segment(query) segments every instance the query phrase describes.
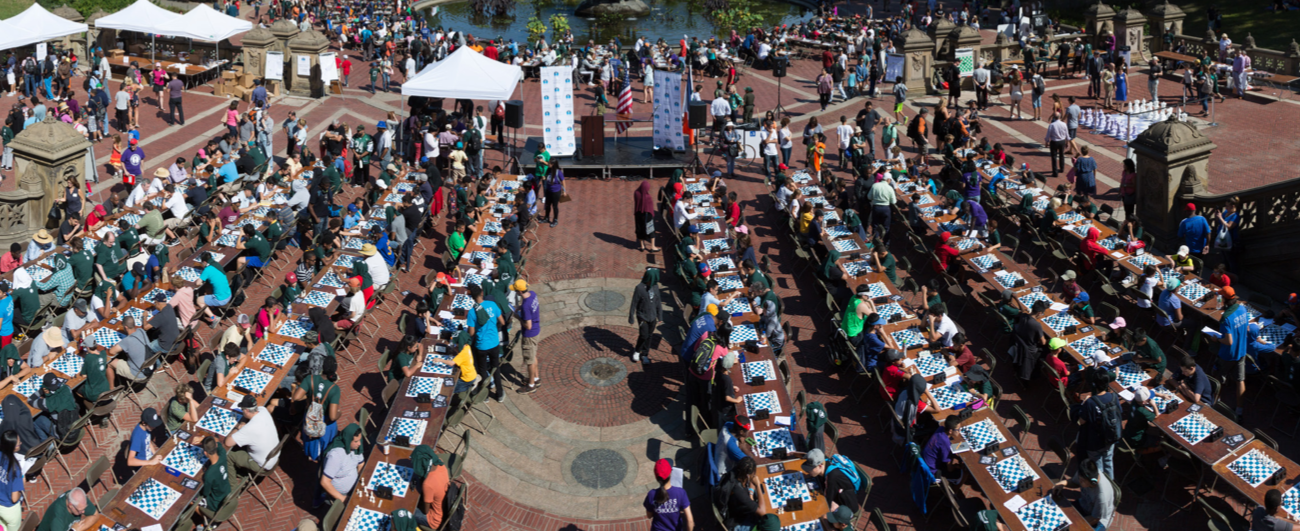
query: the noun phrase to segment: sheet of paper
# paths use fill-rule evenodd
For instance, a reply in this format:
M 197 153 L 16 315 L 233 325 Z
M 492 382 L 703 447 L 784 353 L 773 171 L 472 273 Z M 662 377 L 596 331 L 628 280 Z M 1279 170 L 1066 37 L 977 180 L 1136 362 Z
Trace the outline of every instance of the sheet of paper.
M 451 311 L 443 310 L 444 311 L 439 311 L 438 316 L 441 319 L 453 319 L 454 315 Z
M 465 276 L 467 277 L 471 275 L 477 274 L 478 270 L 477 268 L 468 268 L 465 272 Z
M 1221 338 L 1222 334 L 1218 331 L 1207 326 L 1200 331 L 1203 333 L 1212 337 L 1217 338 Z
M 1050 310 L 1059 312 L 1064 311 L 1069 309 L 1069 305 L 1064 303 L 1052 302 L 1049 307 Z
M 792 425 L 791 418 L 790 416 L 774 416 L 774 423 L 780 426 L 784 426 L 788 427 Z
M 1018 494 L 1004 502 L 1004 506 L 1011 511 L 1015 512 L 1029 503 Z
M 343 289 L 336 289 L 335 291 L 337 296 L 342 296 L 346 295 L 346 291 Z
M 1134 393 L 1128 390 L 1123 390 L 1119 392 L 1119 396 L 1125 401 L 1131 401 L 1135 397 Z
M 434 336 L 439 336 L 443 328 L 439 327 L 431 327 L 429 330 L 429 335 Z
M 159 524 L 155 524 L 142 528 L 142 531 L 163 531 L 163 527 Z

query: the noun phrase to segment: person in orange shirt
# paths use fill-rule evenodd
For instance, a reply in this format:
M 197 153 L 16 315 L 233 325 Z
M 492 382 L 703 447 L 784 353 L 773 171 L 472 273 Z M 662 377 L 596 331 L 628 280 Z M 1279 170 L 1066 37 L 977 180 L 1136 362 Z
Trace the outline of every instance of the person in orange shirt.
M 818 133 L 817 140 L 814 146 L 809 152 L 809 164 L 812 168 L 817 176 L 821 176 L 821 170 L 826 148 L 825 144 L 826 136 L 822 133 Z
M 445 464 L 431 450 L 427 452 L 415 452 L 424 454 L 430 461 L 428 470 L 421 484 L 421 507 L 423 514 L 416 512 L 416 522 L 421 525 L 436 530 L 441 524 L 443 519 L 444 499 L 447 493 L 450 481 L 449 475 Z M 421 448 L 429 448 L 422 444 Z

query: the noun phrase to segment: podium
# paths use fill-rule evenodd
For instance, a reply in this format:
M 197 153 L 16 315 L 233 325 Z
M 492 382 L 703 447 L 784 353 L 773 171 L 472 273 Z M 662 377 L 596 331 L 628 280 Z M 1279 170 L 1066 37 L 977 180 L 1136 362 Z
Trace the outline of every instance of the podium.
M 604 155 L 604 149 L 605 137 L 604 133 L 605 125 L 605 120 L 603 115 L 587 115 L 581 117 L 581 141 L 580 143 L 583 156 L 592 157 L 599 157 Z

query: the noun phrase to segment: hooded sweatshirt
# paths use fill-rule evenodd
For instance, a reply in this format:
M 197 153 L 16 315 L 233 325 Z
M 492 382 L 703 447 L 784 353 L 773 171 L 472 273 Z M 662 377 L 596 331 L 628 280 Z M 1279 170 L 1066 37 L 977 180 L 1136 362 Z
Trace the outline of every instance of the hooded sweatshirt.
M 658 284 L 660 271 L 656 268 L 647 268 L 640 283 L 635 288 L 629 312 L 629 323 L 635 325 L 637 321 L 650 322 L 658 322 L 662 320 L 662 304 Z

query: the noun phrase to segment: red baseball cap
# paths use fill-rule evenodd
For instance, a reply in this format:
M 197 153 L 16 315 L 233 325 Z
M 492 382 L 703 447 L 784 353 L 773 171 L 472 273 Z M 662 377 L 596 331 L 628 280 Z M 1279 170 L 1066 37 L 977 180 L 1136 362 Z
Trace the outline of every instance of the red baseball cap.
M 659 459 L 656 463 L 654 468 L 655 476 L 660 482 L 668 479 L 671 477 L 672 469 L 671 463 L 666 459 Z
M 787 170 L 788 168 L 786 164 L 782 163 L 778 165 L 778 169 L 781 170 Z
M 1189 202 L 1186 206 L 1186 210 L 1190 211 L 1194 211 L 1197 209 L 1196 208 L 1195 204 Z
M 941 233 L 939 237 L 941 241 L 945 243 L 949 241 L 951 237 L 951 233 L 946 231 L 942 233 Z
M 131 138 L 129 142 L 129 143 L 133 145 L 138 144 L 138 139 L 132 138 Z
M 1290 293 L 1287 302 L 1289 304 L 1294 304 L 1298 302 L 1300 302 L 1300 297 L 1297 296 L 1297 293 Z

